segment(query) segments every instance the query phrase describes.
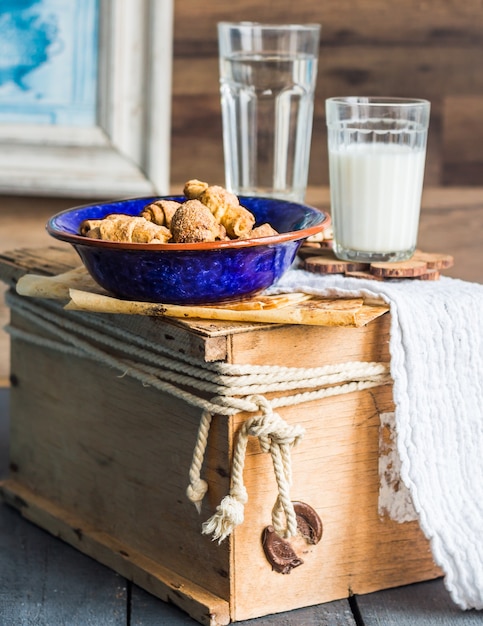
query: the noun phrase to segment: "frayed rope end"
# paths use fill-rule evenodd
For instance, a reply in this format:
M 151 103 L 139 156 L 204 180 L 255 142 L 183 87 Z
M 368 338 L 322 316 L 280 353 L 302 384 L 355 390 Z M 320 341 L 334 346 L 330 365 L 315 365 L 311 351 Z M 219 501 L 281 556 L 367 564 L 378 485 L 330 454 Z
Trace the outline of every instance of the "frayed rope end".
M 231 534 L 235 527 L 243 523 L 244 519 L 244 505 L 247 500 L 245 491 L 245 497 L 230 495 L 225 496 L 217 508 L 215 513 L 212 517 L 202 524 L 202 534 L 212 535 L 213 542 L 217 540 L 219 544 Z

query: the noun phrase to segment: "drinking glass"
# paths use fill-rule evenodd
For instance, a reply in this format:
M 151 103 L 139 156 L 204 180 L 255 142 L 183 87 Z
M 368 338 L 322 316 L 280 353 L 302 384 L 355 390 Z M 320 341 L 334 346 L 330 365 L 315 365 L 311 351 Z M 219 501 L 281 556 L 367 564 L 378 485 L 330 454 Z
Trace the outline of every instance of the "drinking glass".
M 320 24 L 294 25 L 263 24 L 248 22 L 232 23 L 224 22 L 218 24 L 221 99 L 225 172 L 225 186 L 236 195 L 277 197 L 300 202 L 304 200 L 308 175 L 313 115 L 313 104 L 317 73 Z
M 366 262 L 383 261 L 402 261 L 410 258 L 416 247 L 424 172 L 430 104 L 427 100 L 417 99 L 370 97 L 339 97 L 326 99 L 332 227 L 334 235 L 334 252 L 340 259 Z

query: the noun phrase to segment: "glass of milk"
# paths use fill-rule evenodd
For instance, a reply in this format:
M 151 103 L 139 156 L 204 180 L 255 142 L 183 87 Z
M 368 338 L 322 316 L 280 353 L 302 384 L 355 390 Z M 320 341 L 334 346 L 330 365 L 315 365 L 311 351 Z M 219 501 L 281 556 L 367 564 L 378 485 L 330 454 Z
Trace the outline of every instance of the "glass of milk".
M 238 195 L 277 197 L 300 202 L 304 200 L 308 175 L 315 89 L 317 73 L 320 24 L 290 25 L 264 24 L 249 22 L 232 23 L 223 22 L 218 24 L 220 79 L 225 175 L 225 185 L 229 190 Z
M 428 100 L 370 97 L 338 97 L 326 100 L 332 225 L 334 233 L 334 252 L 339 259 L 367 262 L 408 260 L 414 252 L 417 240 L 430 109 Z

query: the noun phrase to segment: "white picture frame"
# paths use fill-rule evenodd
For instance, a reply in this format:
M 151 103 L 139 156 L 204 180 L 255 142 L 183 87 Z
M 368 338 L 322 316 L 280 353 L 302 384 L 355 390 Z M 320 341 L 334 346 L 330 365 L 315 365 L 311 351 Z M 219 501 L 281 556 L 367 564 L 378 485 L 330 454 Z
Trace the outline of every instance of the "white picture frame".
M 97 121 L 92 127 L 72 127 L 37 124 L 0 123 L 0 194 L 25 195 L 76 197 L 90 199 L 169 194 L 173 0 L 100 0 L 99 16 L 98 83 Z

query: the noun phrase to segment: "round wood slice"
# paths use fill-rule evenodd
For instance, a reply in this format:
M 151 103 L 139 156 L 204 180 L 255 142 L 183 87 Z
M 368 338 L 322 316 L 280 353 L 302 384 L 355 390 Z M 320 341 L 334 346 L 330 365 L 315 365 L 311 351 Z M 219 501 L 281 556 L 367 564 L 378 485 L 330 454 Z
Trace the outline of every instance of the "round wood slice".
M 454 257 L 450 255 L 446 254 L 436 253 L 425 253 L 419 250 L 416 250 L 411 260 L 416 260 L 426 262 L 428 269 L 438 270 L 447 269 L 454 265 Z
M 299 248 L 298 252 L 298 256 L 303 259 L 314 256 L 327 256 L 331 251 L 326 248 L 322 248 L 317 242 L 316 244 L 304 245 Z
M 440 276 L 440 272 L 437 270 L 430 269 L 424 274 L 418 277 L 417 278 L 421 280 L 425 280 L 432 281 L 439 280 Z
M 311 249 L 317 249 L 321 246 L 320 245 L 321 242 L 308 241 L 305 241 L 302 245 L 300 249 L 300 250 Z
M 378 281 L 383 281 L 385 277 L 373 274 L 369 271 L 368 270 L 364 271 L 346 271 L 345 275 L 351 277 L 360 278 Z
M 416 261 L 411 259 L 407 261 L 371 263 L 370 270 L 374 275 L 379 276 L 396 278 L 413 277 L 417 277 L 426 273 L 428 269 L 426 262 L 422 261 Z
M 299 257 L 304 259 L 311 256 L 329 256 L 333 258 L 332 246 L 332 242 L 322 242 L 318 243 L 303 244 L 299 249 L 298 252 Z
M 338 259 L 332 254 L 325 256 L 323 255 L 310 257 L 306 258 L 304 268 L 308 271 L 316 273 L 333 274 L 345 273 L 349 271 L 360 271 L 368 268 L 368 264 L 364 263 L 340 260 Z

